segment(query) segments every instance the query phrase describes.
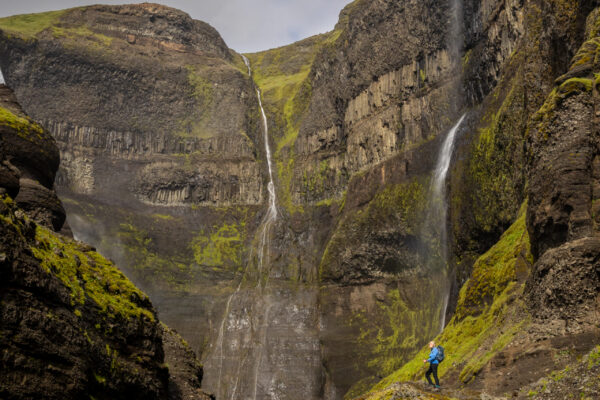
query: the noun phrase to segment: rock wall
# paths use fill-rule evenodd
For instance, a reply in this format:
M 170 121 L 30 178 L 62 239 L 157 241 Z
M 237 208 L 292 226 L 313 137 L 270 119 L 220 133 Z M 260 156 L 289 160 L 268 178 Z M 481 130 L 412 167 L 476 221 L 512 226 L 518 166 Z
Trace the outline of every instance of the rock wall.
M 58 167 L 58 148 L 49 133 L 23 113 L 11 90 L 2 84 L 0 88 L 0 155 L 3 171 L 0 187 L 0 347 L 2 351 L 0 397 L 10 399 L 45 398 L 49 399 L 116 398 L 182 399 L 182 386 L 188 398 L 206 399 L 210 398 L 199 390 L 202 368 L 191 349 L 174 359 L 173 354 L 176 345 L 163 346 L 163 337 L 181 341 L 177 334 L 160 325 L 149 298 L 132 284 L 112 263 L 101 256 L 90 246 L 54 232 L 61 229 L 65 218 L 64 211 L 53 188 L 54 176 Z M 164 363 L 166 350 L 175 369 L 171 373 Z M 183 362 L 190 365 L 185 371 L 176 368 Z

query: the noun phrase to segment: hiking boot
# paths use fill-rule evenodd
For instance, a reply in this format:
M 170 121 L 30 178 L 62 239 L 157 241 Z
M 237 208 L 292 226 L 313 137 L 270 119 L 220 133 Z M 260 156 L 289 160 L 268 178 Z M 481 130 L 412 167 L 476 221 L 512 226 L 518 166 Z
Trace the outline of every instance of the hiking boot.
M 435 389 L 440 390 L 441 390 L 441 386 L 439 385 L 433 385 Z

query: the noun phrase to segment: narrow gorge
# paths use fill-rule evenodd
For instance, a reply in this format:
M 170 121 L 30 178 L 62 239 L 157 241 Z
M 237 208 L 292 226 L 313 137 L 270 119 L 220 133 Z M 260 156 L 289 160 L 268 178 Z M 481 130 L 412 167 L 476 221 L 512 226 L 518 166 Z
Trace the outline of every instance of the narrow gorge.
M 98 5 L 0 18 L 0 68 L 6 83 L 0 90 L 0 399 L 272 399 L 480 399 L 484 398 L 593 399 L 600 395 L 600 3 L 595 0 L 357 0 L 347 3 L 332 31 L 266 51 L 241 54 L 230 48 L 212 26 L 176 9 L 159 4 Z M 422 384 L 430 339 L 445 347 L 446 359 L 440 366 L 441 392 Z

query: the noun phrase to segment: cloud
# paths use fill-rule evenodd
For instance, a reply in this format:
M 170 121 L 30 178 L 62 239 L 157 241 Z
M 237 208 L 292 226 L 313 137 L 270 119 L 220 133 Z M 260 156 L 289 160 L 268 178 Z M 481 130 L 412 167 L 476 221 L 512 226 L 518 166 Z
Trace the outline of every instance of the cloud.
M 197 19 L 207 22 L 217 29 L 230 47 L 239 52 L 251 52 L 263 50 L 291 43 L 303 38 L 332 30 L 337 20 L 339 12 L 350 0 L 222 0 L 218 1 L 206 0 L 159 0 L 155 2 L 181 9 Z M 48 11 L 98 3 L 98 1 L 78 0 L 60 0 L 50 1 L 28 0 L 12 1 L 0 0 L 1 4 L 0 17 L 10 15 Z M 120 4 L 126 1 L 103 0 L 99 1 L 106 4 Z

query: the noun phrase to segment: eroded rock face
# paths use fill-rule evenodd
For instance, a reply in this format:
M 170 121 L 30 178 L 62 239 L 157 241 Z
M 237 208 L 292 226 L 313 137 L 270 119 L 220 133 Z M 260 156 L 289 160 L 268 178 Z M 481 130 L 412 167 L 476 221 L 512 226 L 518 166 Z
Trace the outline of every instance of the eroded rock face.
M 152 204 L 199 204 L 256 203 L 262 200 L 262 182 L 253 138 L 257 138 L 256 97 L 248 79 L 233 63 L 242 61 L 228 49 L 216 31 L 205 23 L 193 20 L 183 12 L 158 5 L 145 4 L 126 6 L 101 6 L 69 10 L 57 16 L 52 25 L 38 33 L 35 42 L 27 42 L 24 34 L 7 30 L 3 42 L 3 70 L 29 114 L 44 125 L 57 140 L 64 160 L 59 177 L 60 187 L 80 193 L 92 194 L 97 198 L 108 197 L 105 182 L 113 179 L 110 164 L 118 160 L 127 171 L 128 182 L 119 187 L 112 181 L 110 193 L 121 192 L 120 199 L 131 201 L 132 194 Z M 169 176 L 154 176 L 146 183 L 144 173 L 136 174 L 141 168 L 158 159 L 171 162 L 171 169 L 186 173 L 192 163 L 201 171 L 219 159 L 229 166 L 207 176 L 197 171 L 192 174 L 206 186 L 203 195 L 184 197 L 163 192 L 169 182 Z M 63 106 L 52 100 L 58 97 L 68 100 Z M 33 75 L 49 77 L 37 82 Z M 243 182 L 256 182 L 251 187 Z M 35 62 L 41 57 L 45 63 Z
M 7 398 L 22 399 L 30 398 L 73 399 L 89 396 L 123 398 L 142 396 L 153 399 L 167 398 L 168 369 L 162 367 L 163 353 L 160 331 L 153 317 L 154 312 L 147 297 L 139 292 L 133 301 L 144 313 L 139 318 L 134 315 L 111 315 L 111 311 L 103 311 L 94 300 L 99 293 L 87 293 L 74 302 L 74 289 L 59 278 L 69 273 L 64 271 L 59 275 L 43 266 L 54 262 L 31 254 L 29 249 L 36 246 L 35 240 L 41 240 L 34 224 L 21 216 L 12 201 L 4 197 L 0 204 L 3 220 L 0 226 L 2 240 L 0 244 L 2 287 L 0 314 L 2 334 L 0 341 L 3 357 L 0 366 L 2 373 L 0 395 Z M 50 242 L 44 242 L 37 245 L 41 251 L 57 252 L 57 259 L 63 258 L 63 264 L 53 264 L 55 268 L 68 268 L 72 265 L 94 262 L 87 253 L 90 249 L 67 241 L 61 246 L 41 249 Z M 107 276 L 97 272 L 98 276 Z
M 528 284 L 531 291 L 528 299 L 535 315 L 542 318 L 573 318 L 590 323 L 590 312 L 597 306 L 600 287 L 600 251 L 598 215 L 598 202 L 600 197 L 599 82 L 597 78 L 600 67 L 598 63 L 598 24 L 600 12 L 597 7 L 587 18 L 584 42 L 573 59 L 569 71 L 556 79 L 554 88 L 530 123 L 529 150 L 529 190 L 528 229 L 533 240 L 532 250 L 537 259 L 532 276 Z
M 54 139 L 50 136 L 49 132 L 33 121 L 24 113 L 10 88 L 0 84 L 0 156 L 2 176 L 1 180 L 3 191 L 15 198 L 19 206 L 35 221 L 56 231 L 61 230 L 66 217 L 63 207 L 54 190 L 54 179 L 59 163 L 59 153 Z
M 9 88 L 2 85 L 0 89 L 0 155 L 2 176 L 0 184 L 0 351 L 3 355 L 0 364 L 0 397 L 14 399 L 46 398 L 51 399 L 109 398 L 188 399 L 209 399 L 208 395 L 199 390 L 203 369 L 191 349 L 185 347 L 177 335 L 159 323 L 149 298 L 132 284 L 113 264 L 101 256 L 90 246 L 55 233 L 63 226 L 65 215 L 62 205 L 53 189 L 54 175 L 58 167 L 58 148 L 49 133 L 23 113 Z M 164 364 L 166 350 L 172 371 Z

